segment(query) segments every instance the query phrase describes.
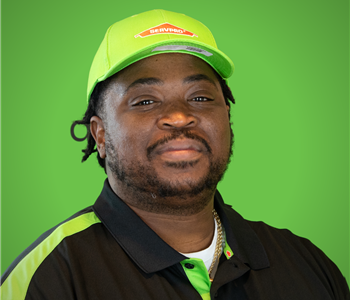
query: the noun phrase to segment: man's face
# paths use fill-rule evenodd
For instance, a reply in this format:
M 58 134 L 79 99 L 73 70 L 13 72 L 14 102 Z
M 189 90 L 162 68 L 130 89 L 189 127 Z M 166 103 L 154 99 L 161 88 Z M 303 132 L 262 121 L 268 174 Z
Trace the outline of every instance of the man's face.
M 221 178 L 227 166 L 231 152 L 232 134 L 229 122 L 228 109 L 219 83 L 211 67 L 200 59 L 192 55 L 171 53 L 156 55 L 142 60 L 133 64 L 117 74 L 110 83 L 105 99 L 105 117 L 103 121 L 105 129 L 105 149 L 108 176 L 130 190 L 153 194 L 154 197 L 195 195 L 206 189 L 215 190 L 216 185 Z

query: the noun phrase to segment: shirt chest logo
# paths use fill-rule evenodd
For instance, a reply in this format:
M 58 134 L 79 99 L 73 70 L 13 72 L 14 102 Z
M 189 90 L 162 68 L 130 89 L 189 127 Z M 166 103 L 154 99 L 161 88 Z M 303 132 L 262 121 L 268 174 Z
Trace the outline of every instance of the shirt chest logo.
M 159 34 L 170 34 L 183 35 L 193 37 L 198 37 L 197 35 L 191 32 L 177 26 L 173 25 L 169 23 L 163 23 L 161 24 L 156 26 L 148 29 L 134 36 L 135 38 L 139 37 L 143 38 L 149 36 Z

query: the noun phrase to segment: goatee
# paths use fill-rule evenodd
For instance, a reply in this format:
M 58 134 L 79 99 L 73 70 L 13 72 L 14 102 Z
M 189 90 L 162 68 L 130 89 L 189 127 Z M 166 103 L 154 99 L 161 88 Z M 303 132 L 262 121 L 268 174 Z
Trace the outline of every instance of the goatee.
M 215 190 L 218 183 L 222 178 L 228 166 L 232 154 L 233 136 L 232 128 L 231 133 L 230 147 L 227 152 L 227 156 L 214 159 L 209 145 L 206 140 L 188 130 L 182 130 L 174 131 L 146 149 L 148 161 L 151 162 L 152 158 L 152 153 L 158 146 L 166 143 L 172 140 L 184 138 L 193 139 L 199 141 L 205 146 L 209 160 L 209 166 L 205 175 L 199 179 L 195 181 L 189 178 L 181 182 L 167 180 L 159 177 L 153 167 L 142 162 L 136 161 L 128 162 L 124 159 L 121 159 L 113 146 L 111 136 L 106 131 L 105 136 L 106 153 L 108 158 L 107 164 L 112 173 L 113 177 L 126 187 L 133 199 L 133 205 L 147 211 L 176 215 L 190 215 L 199 212 L 207 205 Z M 167 162 L 167 167 L 177 169 L 190 168 L 194 167 L 199 161 L 181 161 L 174 163 Z M 168 198 L 176 198 L 175 202 Z M 185 201 L 190 199 L 191 197 L 192 201 Z

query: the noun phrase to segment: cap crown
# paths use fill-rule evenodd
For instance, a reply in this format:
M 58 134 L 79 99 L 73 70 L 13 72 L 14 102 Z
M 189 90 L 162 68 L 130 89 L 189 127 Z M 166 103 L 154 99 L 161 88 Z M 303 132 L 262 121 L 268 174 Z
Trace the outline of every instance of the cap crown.
M 152 55 L 171 52 L 192 54 L 203 59 L 208 63 L 224 78 L 228 78 L 233 73 L 233 63 L 227 56 L 217 49 L 216 43 L 212 34 L 208 28 L 200 22 L 183 14 L 158 9 L 135 15 L 120 21 L 110 26 L 94 58 L 90 71 L 88 83 L 88 101 L 94 88 L 97 83 L 106 79 L 134 62 Z

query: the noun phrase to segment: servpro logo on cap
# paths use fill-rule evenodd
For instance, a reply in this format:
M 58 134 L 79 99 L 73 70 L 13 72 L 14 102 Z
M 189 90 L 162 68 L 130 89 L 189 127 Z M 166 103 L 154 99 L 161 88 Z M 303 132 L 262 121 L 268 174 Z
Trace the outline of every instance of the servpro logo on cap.
M 193 33 L 182 28 L 176 26 L 169 23 L 163 23 L 161 24 L 156 26 L 148 29 L 134 36 L 135 38 L 139 37 L 143 38 L 151 35 L 162 34 L 171 34 L 184 35 L 194 37 L 192 36 L 198 37 L 197 35 Z

